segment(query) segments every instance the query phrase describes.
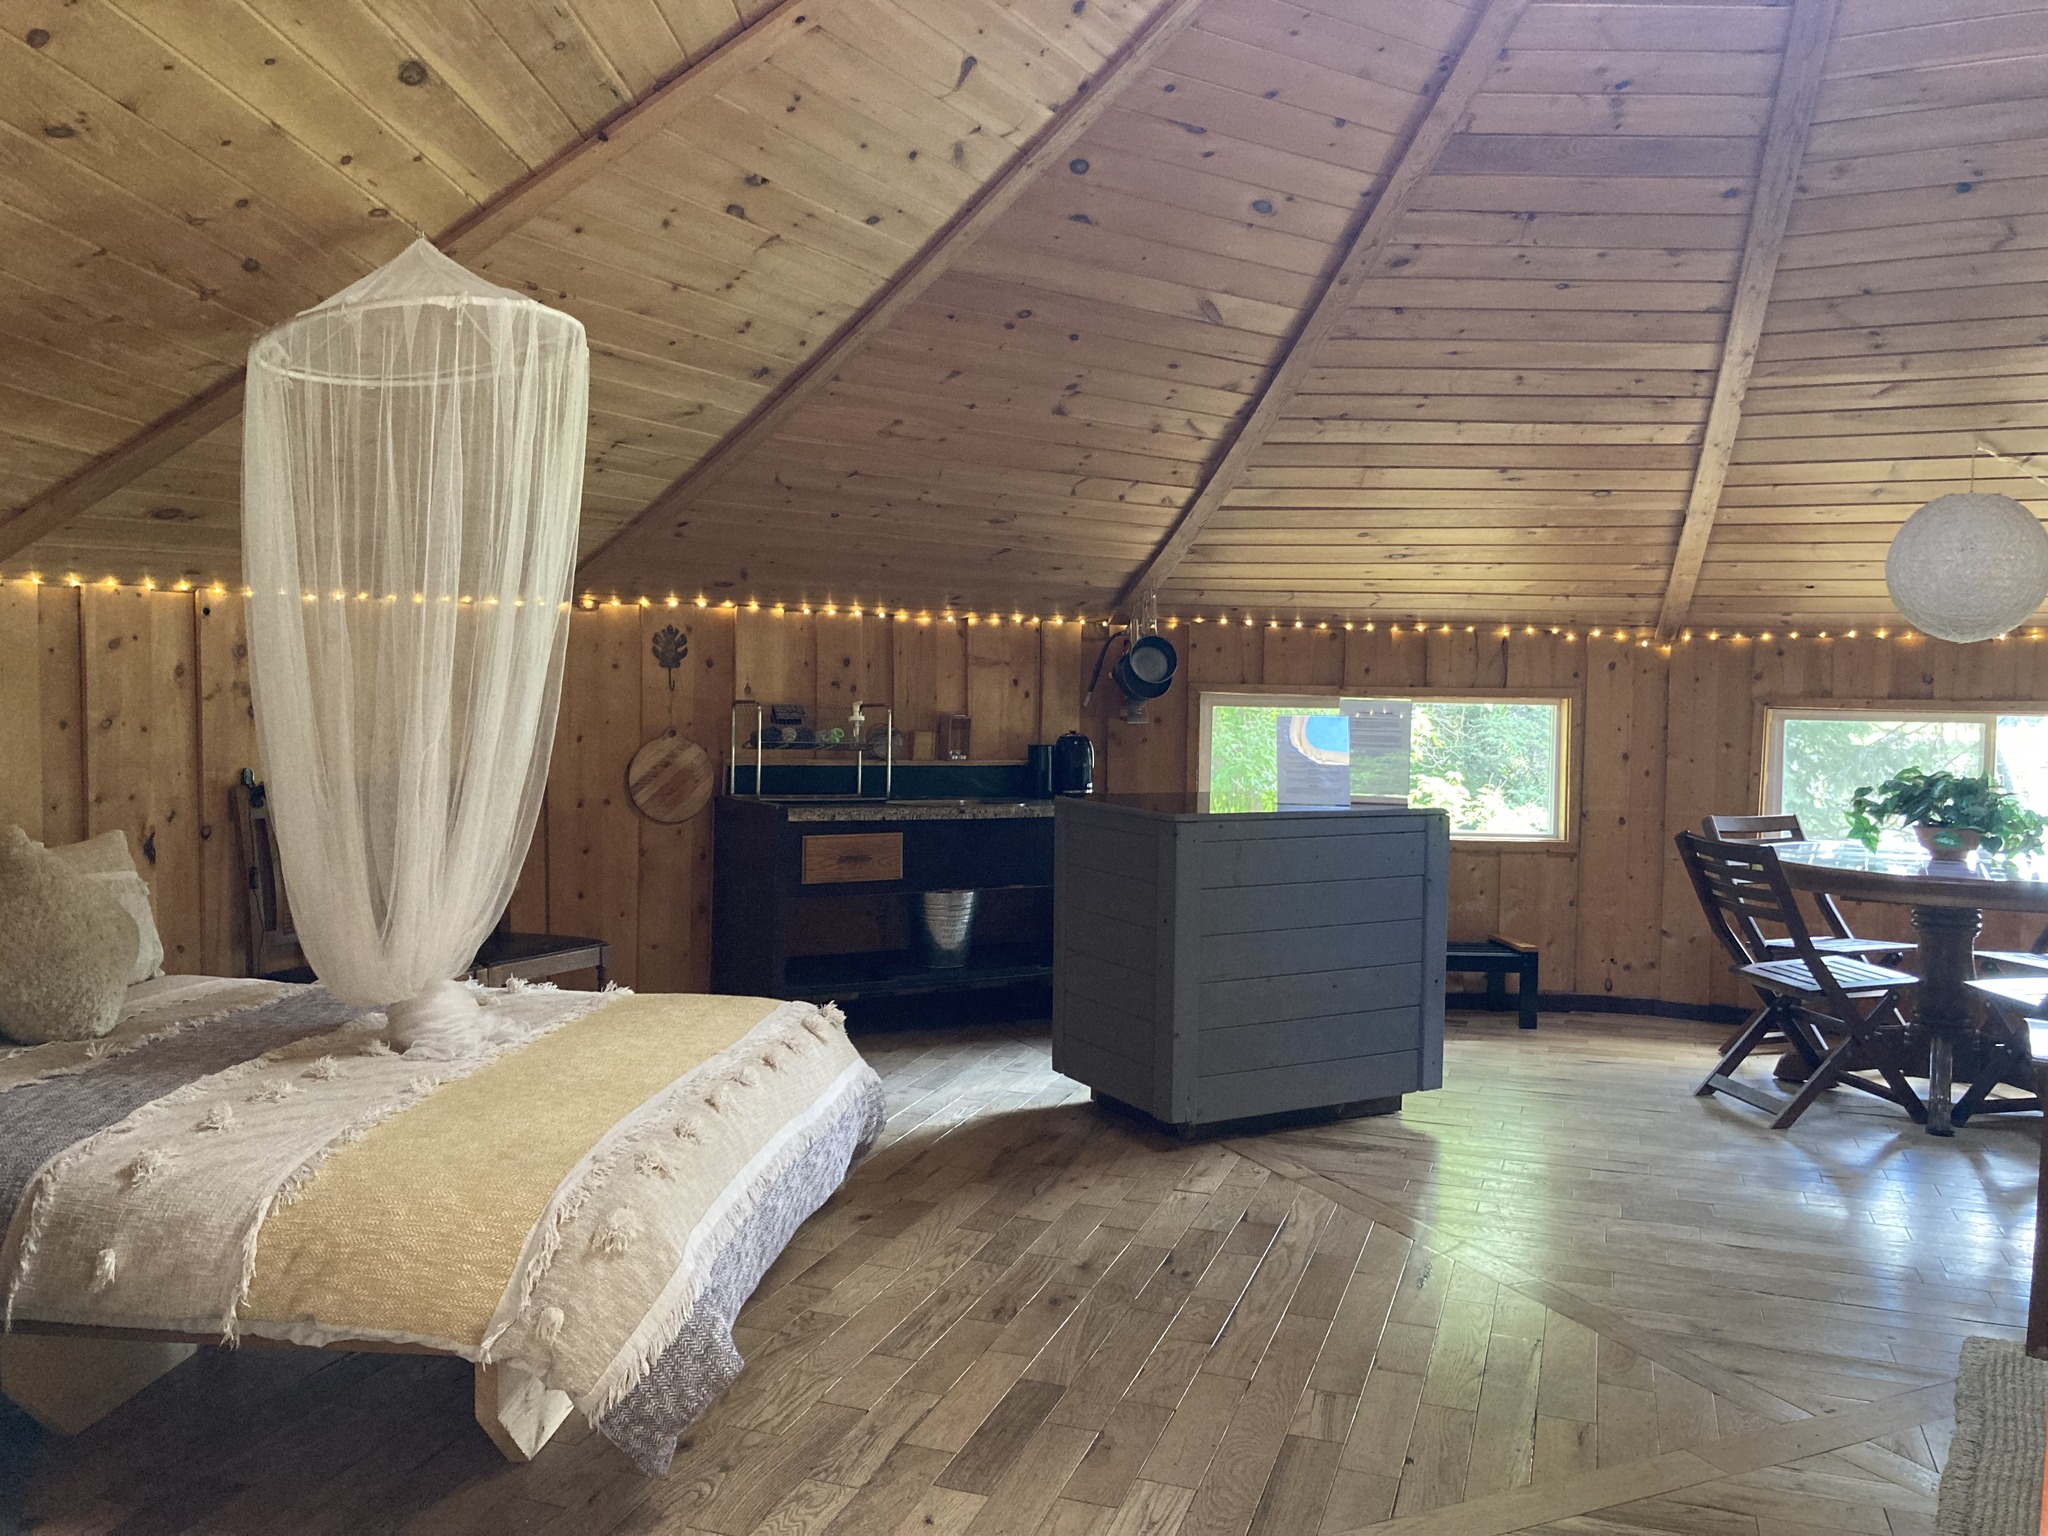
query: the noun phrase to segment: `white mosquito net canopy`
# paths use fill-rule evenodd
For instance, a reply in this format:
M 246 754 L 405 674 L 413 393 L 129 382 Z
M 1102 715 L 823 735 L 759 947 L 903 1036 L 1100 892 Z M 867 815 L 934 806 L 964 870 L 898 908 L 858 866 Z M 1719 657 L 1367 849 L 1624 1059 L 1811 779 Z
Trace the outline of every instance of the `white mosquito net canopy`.
M 456 982 L 508 902 L 538 816 L 554 734 L 573 579 L 587 422 L 588 358 L 584 329 L 575 319 L 475 277 L 422 240 L 380 270 L 260 338 L 250 350 L 244 435 L 244 563 L 250 598 L 252 686 L 261 757 L 298 934 L 313 971 L 344 1000 L 388 1007 L 393 1043 L 439 1055 L 479 1037 L 474 998 Z

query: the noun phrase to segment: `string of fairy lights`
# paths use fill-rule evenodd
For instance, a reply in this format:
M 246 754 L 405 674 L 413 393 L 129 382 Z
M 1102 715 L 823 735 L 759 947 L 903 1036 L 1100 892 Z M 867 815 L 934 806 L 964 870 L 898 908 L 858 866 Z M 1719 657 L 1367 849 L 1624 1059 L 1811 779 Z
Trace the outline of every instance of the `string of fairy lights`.
M 1165 630 L 1202 627 L 1426 637 L 1462 634 L 1506 640 L 1547 638 L 1568 643 L 1615 643 L 1669 651 L 1676 645 L 1851 641 L 1910 642 L 1926 638 L 1911 628 L 1891 625 L 1834 627 L 1692 626 L 1662 641 L 1650 626 L 1519 621 L 1464 622 L 1435 619 L 1315 619 L 1238 613 L 1162 614 L 1157 622 Z M 573 606 L 591 612 L 661 609 L 692 609 L 778 618 L 842 617 L 927 625 L 935 623 L 1039 628 L 1069 626 L 1107 631 L 1116 623 L 1106 616 L 1028 614 L 1023 611 L 946 606 L 915 609 L 892 603 L 770 601 L 681 595 L 622 597 L 585 591 Z M 48 585 L 114 591 L 129 587 L 146 592 L 199 593 L 215 597 L 255 595 L 249 586 L 181 579 L 162 585 L 147 575 L 126 584 L 113 575 L 90 581 L 73 572 L 53 581 L 34 571 L 17 580 L 32 588 Z M 404 594 L 336 591 L 301 593 L 305 602 L 399 602 Z M 2033 626 L 1996 637 L 1997 641 L 2048 641 L 2048 628 Z M 461 605 L 494 606 L 496 598 L 441 594 L 436 600 Z M 412 603 L 425 604 L 426 593 L 409 593 Z

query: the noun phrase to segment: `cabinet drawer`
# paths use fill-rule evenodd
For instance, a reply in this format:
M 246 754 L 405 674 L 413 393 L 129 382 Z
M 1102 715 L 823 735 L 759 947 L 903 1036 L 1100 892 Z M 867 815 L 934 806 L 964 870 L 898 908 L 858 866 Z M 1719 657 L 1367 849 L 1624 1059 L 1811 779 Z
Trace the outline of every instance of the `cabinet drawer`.
M 881 833 L 806 835 L 802 840 L 802 880 L 804 884 L 894 881 L 903 879 L 903 837 L 901 832 Z

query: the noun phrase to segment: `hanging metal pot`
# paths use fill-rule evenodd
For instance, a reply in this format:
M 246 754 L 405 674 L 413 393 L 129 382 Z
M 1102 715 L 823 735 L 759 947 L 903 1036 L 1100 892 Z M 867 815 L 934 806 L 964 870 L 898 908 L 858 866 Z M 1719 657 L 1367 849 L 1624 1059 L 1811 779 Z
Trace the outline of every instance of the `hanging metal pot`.
M 1149 700 L 1165 695 L 1177 671 L 1178 658 L 1174 647 L 1159 634 L 1145 636 L 1129 644 L 1112 669 L 1112 677 L 1128 699 Z

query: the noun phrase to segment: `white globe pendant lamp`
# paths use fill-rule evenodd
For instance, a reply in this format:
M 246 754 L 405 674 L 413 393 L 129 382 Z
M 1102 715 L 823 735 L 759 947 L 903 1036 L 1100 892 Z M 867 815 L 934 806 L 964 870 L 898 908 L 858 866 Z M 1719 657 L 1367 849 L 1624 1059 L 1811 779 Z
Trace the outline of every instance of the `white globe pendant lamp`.
M 1915 511 L 1894 536 L 1886 560 L 1886 585 L 1899 612 L 1921 631 L 1936 638 L 1965 643 L 1991 639 L 2021 625 L 2048 600 L 2048 528 L 2022 504 L 2001 494 L 1972 491 L 1941 496 Z

